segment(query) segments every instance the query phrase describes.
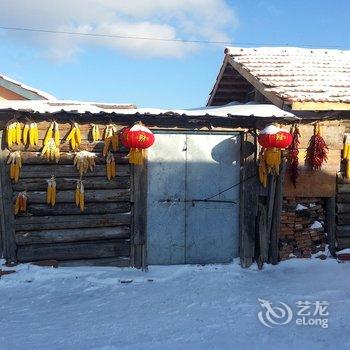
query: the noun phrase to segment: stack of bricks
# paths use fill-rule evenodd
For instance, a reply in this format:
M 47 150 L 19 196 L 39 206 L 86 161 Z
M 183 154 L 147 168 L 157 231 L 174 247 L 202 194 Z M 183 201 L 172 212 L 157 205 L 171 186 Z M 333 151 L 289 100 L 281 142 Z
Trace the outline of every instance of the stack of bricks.
M 280 229 L 279 234 L 279 260 L 285 260 L 296 257 L 299 258 L 308 258 L 315 254 L 321 258 L 325 258 L 326 254 L 321 253 L 326 251 L 326 235 L 324 231 L 324 225 L 325 215 L 322 200 L 321 198 L 285 198 L 283 204 Z

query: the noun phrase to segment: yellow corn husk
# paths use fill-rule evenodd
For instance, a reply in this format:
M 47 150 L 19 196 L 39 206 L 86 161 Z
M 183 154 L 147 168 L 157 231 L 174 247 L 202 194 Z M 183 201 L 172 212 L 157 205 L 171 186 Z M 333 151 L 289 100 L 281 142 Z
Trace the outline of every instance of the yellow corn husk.
M 71 138 L 70 142 L 72 150 L 75 150 L 77 147 L 76 140 L 75 136 Z
M 108 152 L 111 140 L 109 137 L 104 140 L 103 156 L 106 156 Z
M 38 145 L 39 141 L 39 133 L 37 123 L 33 123 L 33 129 L 34 141 L 34 145 Z
M 20 171 L 19 166 L 16 162 L 14 165 L 14 182 L 17 183 L 18 183 L 19 177 L 19 173 Z
M 66 141 L 70 141 L 75 135 L 75 127 L 73 126 L 70 131 L 66 138 Z
M 47 204 L 50 204 L 51 203 L 52 193 L 52 185 L 51 181 L 52 180 L 48 181 L 47 192 L 47 199 L 46 197 Z
M 81 132 L 78 124 L 76 123 L 74 124 L 75 130 L 75 137 L 76 145 L 79 146 L 80 146 L 82 139 Z
M 111 170 L 111 176 L 113 179 L 116 175 L 116 164 L 114 158 L 111 162 L 110 166 Z
M 48 142 L 49 140 L 53 138 L 53 126 L 54 126 L 52 122 L 48 129 L 44 138 L 43 145 L 45 146 Z
M 59 126 L 57 122 L 54 122 L 54 139 L 56 147 L 59 147 L 60 143 L 60 137 Z
M 114 152 L 115 150 L 115 153 L 118 149 L 119 144 L 119 140 L 117 132 L 113 132 L 113 136 L 111 138 L 112 148 Z
M 52 207 L 55 206 L 56 202 L 56 184 L 55 180 L 52 181 L 51 192 L 51 198 L 50 203 Z
M 15 179 L 15 165 L 13 161 L 10 165 L 10 179 L 13 180 Z
M 23 140 L 23 144 L 26 145 L 28 141 L 29 125 L 27 124 L 26 123 L 23 129 L 23 133 L 22 138 Z
M 35 143 L 34 140 L 34 134 L 33 123 L 31 123 L 29 127 L 29 144 L 32 148 L 33 147 Z
M 19 194 L 16 198 L 14 208 L 14 214 L 17 215 L 19 211 L 20 207 L 19 206 Z
M 96 143 L 98 140 L 99 142 L 101 138 L 100 134 L 100 131 L 98 125 L 95 125 L 95 139 Z
M 22 136 L 21 124 L 18 122 L 17 121 L 15 129 L 16 135 L 16 144 L 19 145 L 21 144 Z
M 75 192 L 75 202 L 77 206 L 79 206 L 80 200 L 80 186 L 78 181 L 77 184 Z
M 82 181 L 80 184 L 80 190 L 79 188 L 80 193 L 79 198 L 79 206 L 81 211 L 83 212 L 84 210 L 85 199 L 84 192 L 84 187 Z

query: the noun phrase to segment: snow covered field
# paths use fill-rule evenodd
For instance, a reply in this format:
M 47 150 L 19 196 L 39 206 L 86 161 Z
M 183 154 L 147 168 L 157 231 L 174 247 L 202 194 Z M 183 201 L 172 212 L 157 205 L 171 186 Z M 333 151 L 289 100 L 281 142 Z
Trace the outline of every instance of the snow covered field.
M 27 265 L 17 266 L 17 273 L 0 278 L 0 349 L 73 349 L 77 350 L 96 349 L 110 350 L 119 349 L 269 349 L 323 349 L 350 348 L 350 263 L 339 264 L 334 259 L 314 260 L 291 260 L 275 266 L 266 266 L 262 272 L 255 268 L 241 269 L 237 262 L 229 265 L 152 267 L 147 273 L 131 269 L 101 268 L 43 268 Z M 290 323 L 269 328 L 258 322 L 258 312 L 263 310 L 257 298 L 268 300 L 275 306 L 281 301 L 287 304 L 296 312 L 295 301 L 329 301 L 329 327 L 296 325 L 294 317 Z

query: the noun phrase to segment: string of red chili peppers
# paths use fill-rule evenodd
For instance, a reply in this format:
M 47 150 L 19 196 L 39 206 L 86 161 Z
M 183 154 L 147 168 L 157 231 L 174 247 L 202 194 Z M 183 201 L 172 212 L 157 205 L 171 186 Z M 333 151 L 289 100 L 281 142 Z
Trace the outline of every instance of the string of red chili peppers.
M 305 156 L 306 161 L 309 165 L 312 170 L 319 170 L 322 166 L 324 162 L 327 162 L 327 158 L 328 148 L 325 141 L 321 135 L 321 131 L 319 123 L 316 123 L 314 129 L 314 134 L 311 138 L 306 152 L 306 158 Z
M 290 179 L 294 186 L 295 187 L 296 187 L 297 181 L 299 174 L 299 157 L 298 159 L 300 142 L 299 138 L 301 137 L 299 129 L 297 125 L 293 125 L 291 128 L 290 133 L 292 134 L 292 138 L 293 138 L 292 142 L 288 149 L 289 153 L 289 165 Z

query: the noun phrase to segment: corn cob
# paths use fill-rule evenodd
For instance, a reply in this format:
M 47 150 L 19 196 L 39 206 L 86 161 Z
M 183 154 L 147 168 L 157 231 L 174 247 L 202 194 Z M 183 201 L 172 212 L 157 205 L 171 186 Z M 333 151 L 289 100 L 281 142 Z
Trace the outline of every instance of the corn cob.
M 84 211 L 85 204 L 84 191 L 84 186 L 82 180 L 78 180 L 75 192 L 75 201 L 76 205 L 80 208 L 81 211 Z
M 57 122 L 54 122 L 54 138 L 56 147 L 59 147 L 60 143 L 60 137 L 59 126 Z
M 43 145 L 46 146 L 49 140 L 53 138 L 53 124 L 52 122 L 48 129 L 44 138 Z
M 6 140 L 9 148 L 11 148 L 16 142 L 16 144 L 20 144 L 21 140 L 21 128 L 20 123 L 19 123 L 16 121 L 12 121 L 7 124 L 6 131 L 7 131 L 6 136 Z
M 10 164 L 10 179 L 14 181 L 16 183 L 18 182 L 20 173 L 20 170 L 22 166 L 21 153 L 20 151 L 16 151 L 11 153 L 10 153 L 9 157 L 7 161 L 7 164 Z
M 79 171 L 80 176 L 81 176 L 87 172 L 88 170 L 93 171 L 93 170 L 95 166 L 95 157 L 96 157 L 95 153 L 90 152 L 86 151 L 79 151 L 81 152 L 77 152 L 73 162 L 74 166 L 76 166 L 78 171 Z
M 51 179 L 47 180 L 48 185 L 47 190 L 47 204 L 49 204 L 53 207 L 55 205 L 56 201 L 56 181 L 54 175 L 52 175 Z
M 106 127 L 104 135 L 104 142 L 103 155 L 106 156 L 107 156 L 110 146 L 111 144 L 113 152 L 118 150 L 119 142 L 119 138 L 117 129 L 114 124 L 110 124 L 106 126 Z
M 39 137 L 38 128 L 36 123 L 35 122 L 31 122 L 29 126 L 29 143 L 32 147 L 36 145 L 38 145 Z
M 22 191 L 24 192 L 20 192 L 16 198 L 14 208 L 14 214 L 16 215 L 20 212 L 26 212 L 27 208 L 27 196 L 26 191 Z
M 59 147 L 57 147 L 53 138 L 50 138 L 44 146 L 41 152 L 41 154 L 44 158 L 45 156 L 47 160 L 55 160 L 56 163 L 58 163 L 60 158 L 60 152 Z
M 108 180 L 115 177 L 116 175 L 116 170 L 115 159 L 112 153 L 110 152 L 109 151 L 106 160 L 106 171 Z
M 28 141 L 29 129 L 29 125 L 30 124 L 26 123 L 23 129 L 23 133 L 22 137 L 23 141 L 23 144 L 26 145 Z
M 15 130 L 16 134 L 16 144 L 19 145 L 21 144 L 22 136 L 21 124 L 18 122 L 17 121 Z
M 93 142 L 97 142 L 100 141 L 100 133 L 98 125 L 95 124 L 91 124 L 92 128 L 91 133 L 92 131 L 92 136 Z

